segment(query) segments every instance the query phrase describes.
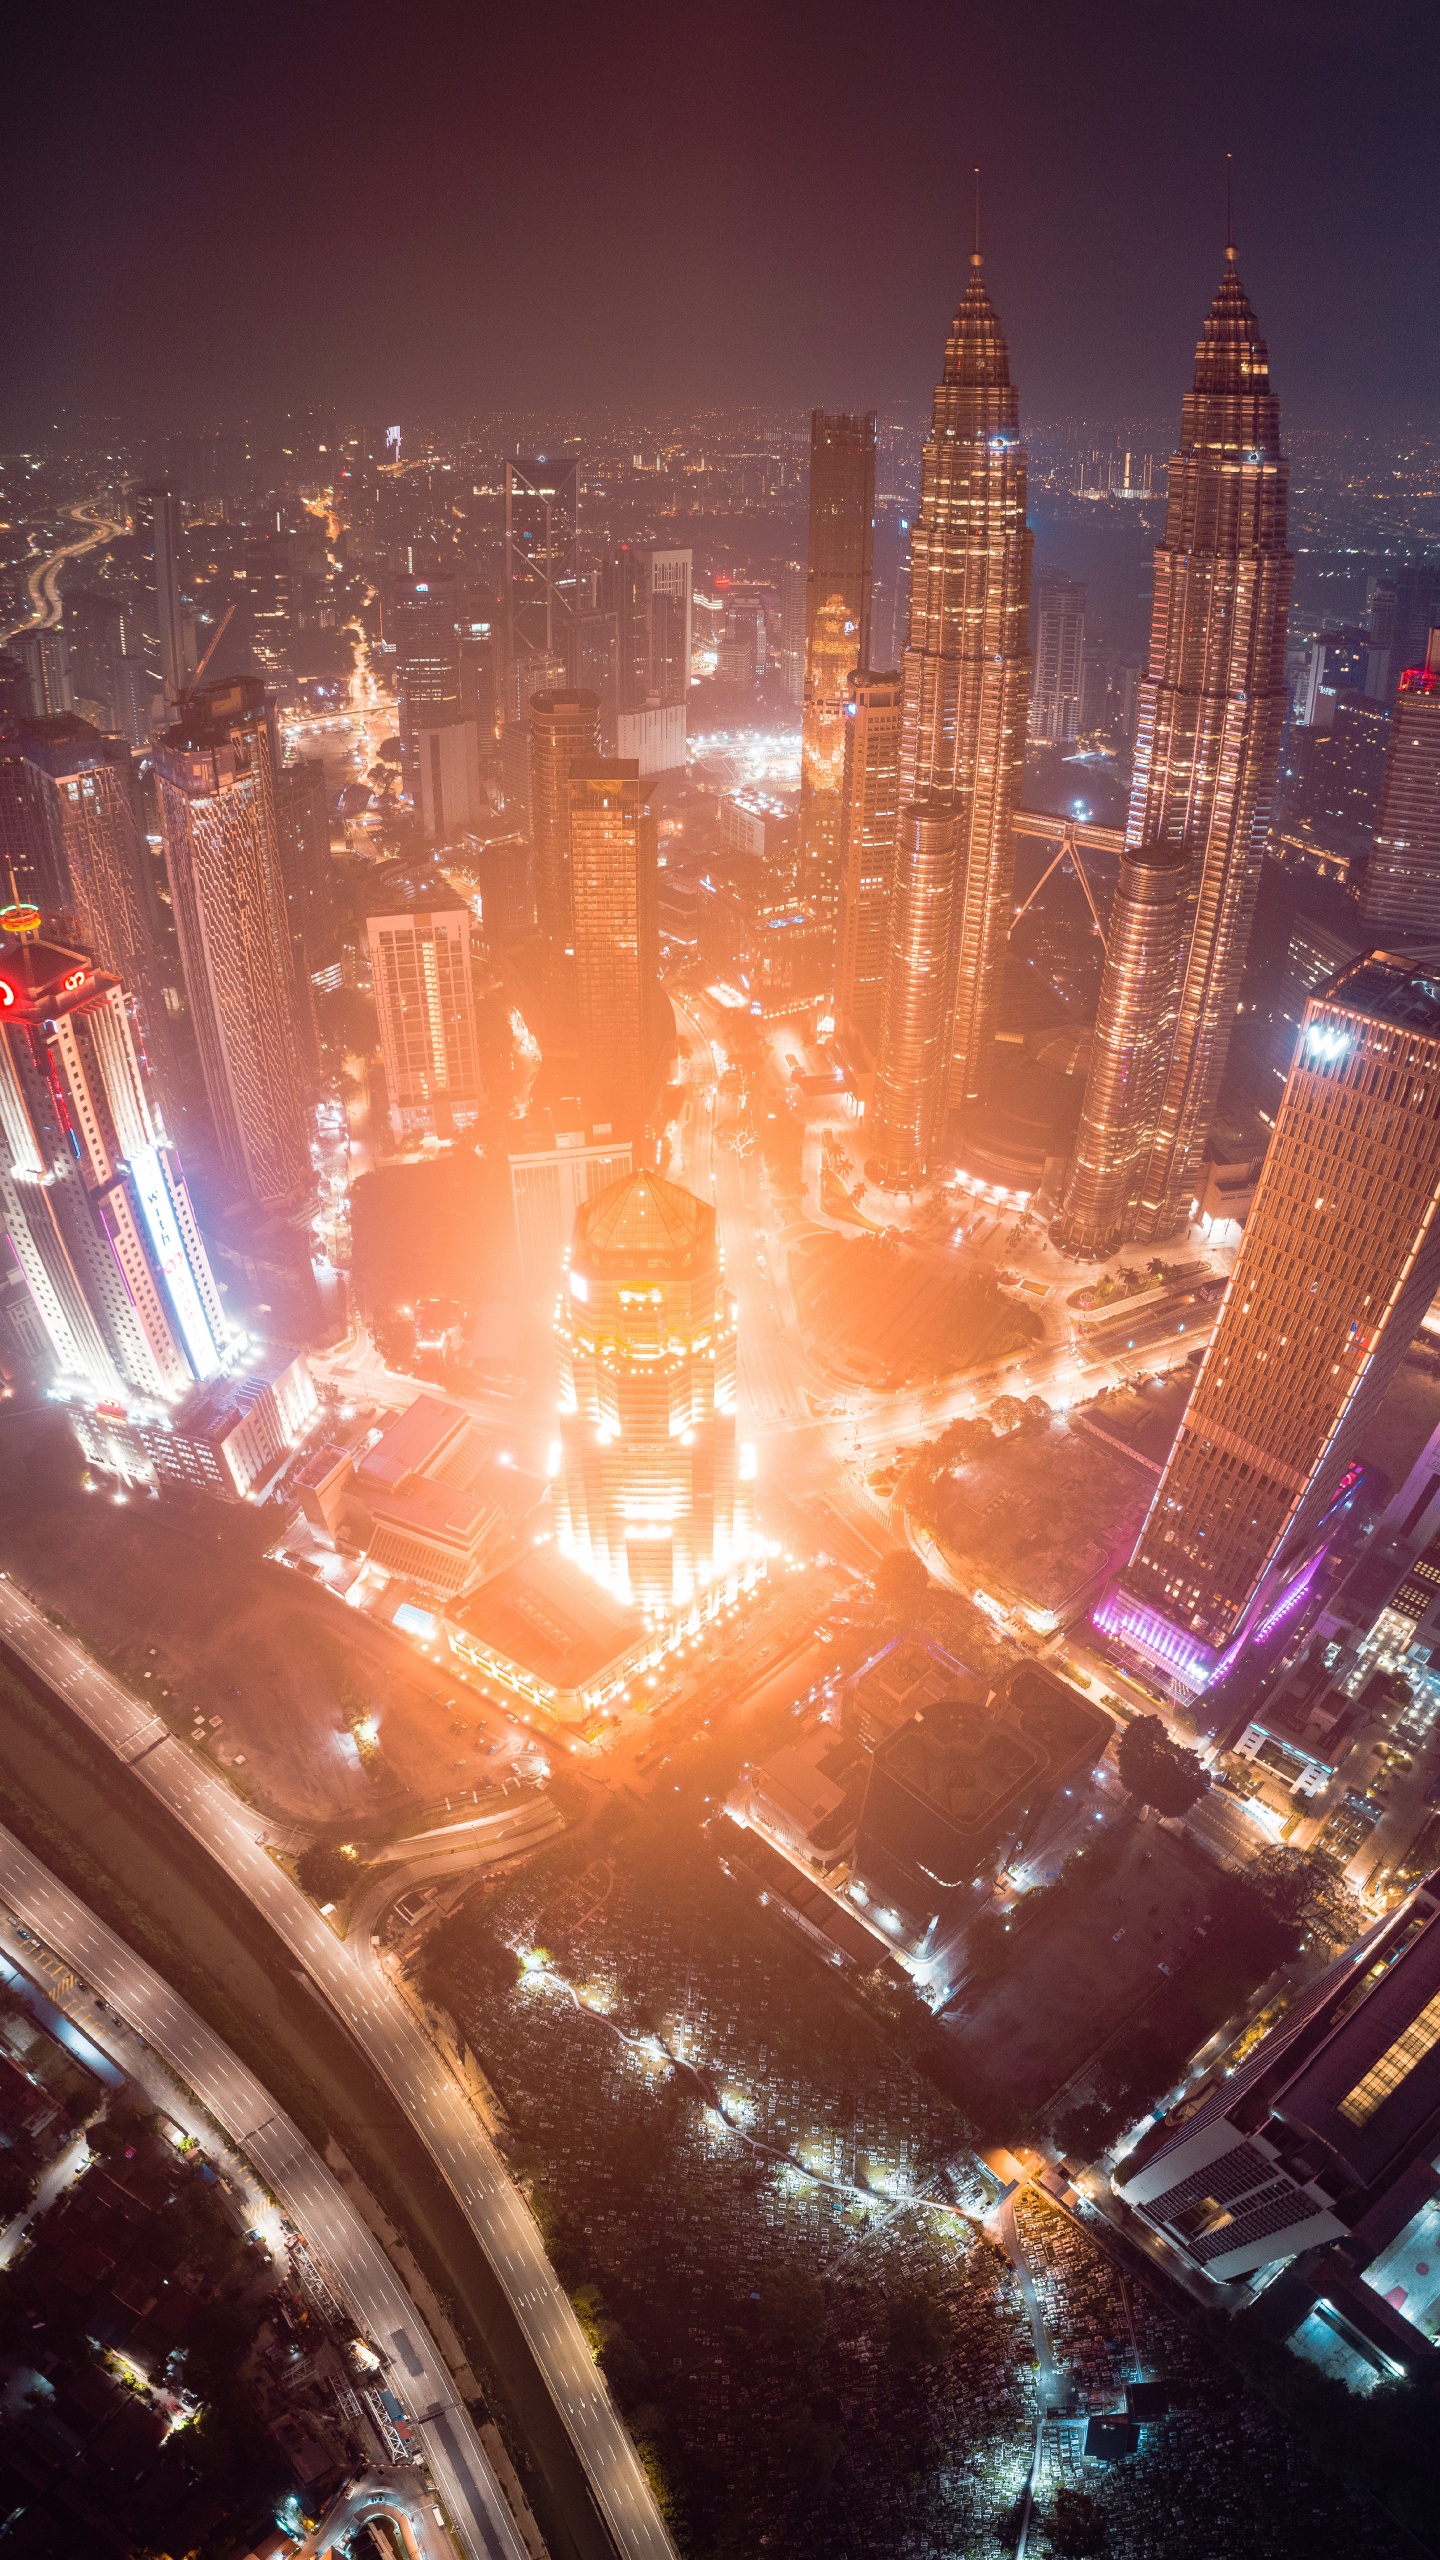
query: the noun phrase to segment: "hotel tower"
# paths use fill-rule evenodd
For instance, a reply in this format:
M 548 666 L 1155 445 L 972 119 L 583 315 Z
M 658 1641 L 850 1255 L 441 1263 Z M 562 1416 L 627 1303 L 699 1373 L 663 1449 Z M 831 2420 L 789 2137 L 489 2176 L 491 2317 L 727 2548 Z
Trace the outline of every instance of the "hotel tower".
M 889 1181 L 903 1184 L 924 1174 L 945 1144 L 948 1123 L 985 1092 L 1005 946 L 1012 918 L 1013 828 L 1020 787 L 1031 673 L 1028 639 L 1031 538 L 1026 526 L 1026 473 L 1006 342 L 984 284 L 977 248 L 968 285 L 951 327 L 923 457 L 920 505 L 911 539 L 909 630 L 905 652 L 898 830 L 873 1127 L 873 1149 Z
M 1183 1228 L 1191 1214 L 1205 1143 L 1219 1097 L 1251 926 L 1286 711 L 1284 655 L 1292 563 L 1286 548 L 1287 471 L 1280 447 L 1278 402 L 1269 387 L 1268 353 L 1236 269 L 1234 245 L 1197 347 L 1193 390 L 1184 398 L 1180 448 L 1171 461 L 1164 535 L 1156 552 L 1149 661 L 1140 687 L 1137 743 L 1127 834 L 1129 848 L 1179 847 L 1187 859 L 1178 984 L 1152 969 L 1146 987 L 1108 971 L 1082 1122 L 1090 1160 L 1086 1181 L 1125 1191 L 1120 1239 L 1162 1240 Z M 1117 1071 L 1116 1055 L 1138 1039 L 1136 1016 L 1148 1001 L 1155 1010 L 1148 1041 L 1170 1013 L 1163 1076 L 1134 1079 Z M 1073 1172 L 1063 1225 L 1079 1250 L 1088 1246 Z

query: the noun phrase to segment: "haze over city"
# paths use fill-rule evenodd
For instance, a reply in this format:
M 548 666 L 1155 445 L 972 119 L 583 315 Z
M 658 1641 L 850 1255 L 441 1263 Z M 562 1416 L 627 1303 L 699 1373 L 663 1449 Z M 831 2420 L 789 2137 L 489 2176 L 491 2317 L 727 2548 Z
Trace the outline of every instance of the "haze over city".
M 151 15 L 139 31 L 62 8 L 13 39 L 0 523 L 0 2543 L 23 2558 L 410 2560 L 1248 2560 L 1435 2551 L 1440 2274 L 1440 507 L 1430 14 L 1224 3 L 1201 12 L 790 9 Z

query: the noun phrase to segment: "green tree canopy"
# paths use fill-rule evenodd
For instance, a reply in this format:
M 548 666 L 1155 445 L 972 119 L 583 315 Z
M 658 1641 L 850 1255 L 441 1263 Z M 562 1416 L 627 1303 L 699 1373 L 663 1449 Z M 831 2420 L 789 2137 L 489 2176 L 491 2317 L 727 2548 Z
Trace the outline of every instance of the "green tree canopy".
M 1118 1751 L 1119 1775 L 1128 1792 L 1141 1803 L 1152 1806 L 1163 1816 L 1176 1817 L 1184 1814 L 1208 1789 L 1209 1779 L 1196 1754 L 1173 1740 L 1158 1716 L 1148 1715 L 1135 1718 L 1124 1731 Z

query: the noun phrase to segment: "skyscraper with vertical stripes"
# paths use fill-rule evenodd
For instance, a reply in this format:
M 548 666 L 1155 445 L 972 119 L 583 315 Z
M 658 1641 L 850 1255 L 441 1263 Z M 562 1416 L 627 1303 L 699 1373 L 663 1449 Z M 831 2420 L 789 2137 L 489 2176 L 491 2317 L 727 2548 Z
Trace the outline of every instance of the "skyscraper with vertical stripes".
M 1031 673 L 1028 637 L 1032 537 L 1026 527 L 1026 469 L 1007 348 L 975 250 L 971 278 L 951 327 L 923 456 L 920 505 L 912 534 L 899 799 L 904 812 L 898 836 L 873 1129 L 874 1153 L 891 1181 L 914 1180 L 935 1162 L 954 1118 L 985 1092 L 996 1020 L 1000 975 L 1012 915 L 1014 814 L 1019 801 Z
M 1093 1162 L 1133 1166 L 1123 1236 L 1154 1241 L 1177 1233 L 1190 1216 L 1206 1140 L 1220 1094 L 1253 916 L 1286 714 L 1284 655 L 1293 564 L 1286 548 L 1287 478 L 1266 346 L 1237 272 L 1233 245 L 1198 344 L 1193 386 L 1183 403 L 1180 445 L 1170 465 L 1166 523 L 1155 561 L 1150 650 L 1142 683 L 1127 842 L 1130 848 L 1177 845 L 1188 859 L 1178 990 L 1153 982 L 1153 1005 L 1174 1011 L 1164 1076 L 1137 1084 L 1114 1073 L 1114 1049 L 1134 1031 L 1134 990 L 1111 981 L 1125 1019 L 1102 1005 L 1085 1108 Z

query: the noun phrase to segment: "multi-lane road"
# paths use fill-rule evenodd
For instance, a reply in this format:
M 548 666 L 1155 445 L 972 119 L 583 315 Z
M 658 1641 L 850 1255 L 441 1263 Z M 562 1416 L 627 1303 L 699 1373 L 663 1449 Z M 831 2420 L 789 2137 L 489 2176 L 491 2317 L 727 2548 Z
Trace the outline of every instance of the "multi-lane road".
M 59 591 L 59 577 L 67 563 L 117 538 L 125 528 L 105 515 L 92 502 L 78 502 L 65 510 L 74 520 L 87 528 L 81 537 L 47 555 L 32 568 L 26 581 L 32 609 L 25 619 L 0 632 L 0 647 L 27 630 L 55 628 L 60 622 L 62 609 Z
M 471 2560 L 526 2560 L 525 2548 L 472 2423 L 433 2341 L 380 2248 L 331 2173 L 261 2083 L 167 1983 L 8 1832 L 0 1826 L 0 1900 L 115 2013 L 110 2020 L 87 2006 L 82 2029 L 125 2071 L 134 2068 L 119 2021 L 167 2064 L 252 2165 L 282 2211 L 314 2250 L 359 2325 L 389 2362 L 391 2384 L 413 2420 L 453 2526 Z
M 571 2305 L 547 2257 L 535 2224 L 457 2079 L 378 1969 L 361 1963 L 268 1853 L 259 1820 L 171 1734 L 162 1721 L 43 1616 L 10 1580 L 0 1576 L 0 1634 L 206 1848 L 250 1899 L 391 2088 L 445 2178 L 493 2269 L 582 2465 L 610 2540 L 626 2560 L 674 2560 L 674 2550 L 644 2469 L 609 2395 Z

